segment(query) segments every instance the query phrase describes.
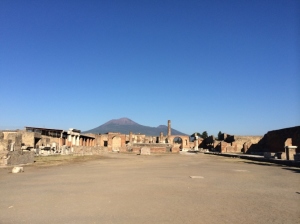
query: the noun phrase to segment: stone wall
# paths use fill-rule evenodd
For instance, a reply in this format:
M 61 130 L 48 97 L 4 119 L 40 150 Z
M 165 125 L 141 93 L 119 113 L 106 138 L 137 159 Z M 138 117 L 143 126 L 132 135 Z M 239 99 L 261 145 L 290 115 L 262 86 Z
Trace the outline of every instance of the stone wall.
M 0 132 L 0 164 L 1 166 L 8 165 L 14 165 L 32 163 L 34 162 L 34 152 L 28 152 L 30 151 L 23 152 L 21 148 L 22 146 L 22 132 L 7 132 L 3 131 L 5 132 Z
M 249 148 L 248 153 L 252 153 L 271 152 L 284 152 L 285 148 L 285 144 L 292 144 L 292 145 L 297 146 L 298 146 L 297 153 L 300 153 L 300 126 L 295 126 L 297 127 L 293 127 L 276 130 L 270 131 L 266 134 L 264 136 L 255 146 L 255 144 L 250 147 Z M 288 142 L 290 143 L 285 143 L 288 138 L 291 138 L 291 143 L 289 139 Z
M 73 150 L 73 154 L 76 155 L 96 155 L 103 154 L 101 153 L 107 152 L 107 148 L 106 147 L 96 146 L 72 146 Z
M 34 152 L 27 151 L 29 152 L 16 151 L 12 151 L 14 152 L 9 152 L 8 155 L 9 158 L 7 162 L 7 165 L 16 165 L 32 163 L 34 162 L 34 158 L 35 154 Z
M 253 144 L 257 144 L 262 138 L 262 136 L 235 136 L 231 135 L 230 138 L 235 140 L 229 143 L 224 140 L 214 140 L 212 151 L 220 152 L 225 153 L 239 153 L 244 152 L 244 150 L 245 142 L 248 146 L 248 148 Z
M 247 143 L 248 147 L 251 147 L 252 144 L 256 144 L 264 137 L 262 136 L 235 136 L 235 141 L 237 148 L 237 152 L 241 152 L 245 151 L 243 149 L 244 143 Z
M 22 142 L 24 145 L 34 147 L 34 139 L 35 135 L 39 134 L 39 138 L 41 138 L 40 135 L 41 135 L 40 133 L 30 132 L 22 131 Z
M 180 152 L 180 148 L 178 147 L 172 147 L 171 152 L 174 153 L 179 153 Z

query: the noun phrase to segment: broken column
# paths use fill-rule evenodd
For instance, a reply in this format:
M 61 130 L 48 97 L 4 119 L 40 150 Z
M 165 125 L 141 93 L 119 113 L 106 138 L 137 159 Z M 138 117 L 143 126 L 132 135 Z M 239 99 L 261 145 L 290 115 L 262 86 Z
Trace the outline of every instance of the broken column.
M 198 136 L 196 132 L 195 134 L 195 141 L 194 139 L 195 144 L 194 149 L 195 151 L 199 151 L 198 146 Z
M 164 138 L 163 140 L 164 136 L 163 138 L 163 132 L 160 132 L 159 144 L 160 143 L 164 143 Z

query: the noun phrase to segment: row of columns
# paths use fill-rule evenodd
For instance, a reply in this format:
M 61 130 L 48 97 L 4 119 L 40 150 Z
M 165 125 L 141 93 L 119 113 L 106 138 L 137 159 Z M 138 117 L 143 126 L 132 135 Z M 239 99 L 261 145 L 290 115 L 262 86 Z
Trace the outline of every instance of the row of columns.
M 95 146 L 95 139 L 91 138 L 83 137 L 78 136 L 80 135 L 68 135 L 67 139 L 68 143 L 67 141 L 68 146 Z
M 95 146 L 95 139 L 89 138 L 80 138 L 80 146 Z

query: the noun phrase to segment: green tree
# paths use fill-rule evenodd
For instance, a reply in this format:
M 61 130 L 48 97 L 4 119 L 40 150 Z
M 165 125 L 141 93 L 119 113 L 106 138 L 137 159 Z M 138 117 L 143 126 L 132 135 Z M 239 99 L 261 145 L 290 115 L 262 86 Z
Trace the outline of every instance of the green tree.
M 218 140 L 222 139 L 221 138 L 222 133 L 223 132 L 219 131 L 218 136 Z
M 205 139 L 209 136 L 208 135 L 207 131 L 204 131 L 201 136 L 204 140 Z

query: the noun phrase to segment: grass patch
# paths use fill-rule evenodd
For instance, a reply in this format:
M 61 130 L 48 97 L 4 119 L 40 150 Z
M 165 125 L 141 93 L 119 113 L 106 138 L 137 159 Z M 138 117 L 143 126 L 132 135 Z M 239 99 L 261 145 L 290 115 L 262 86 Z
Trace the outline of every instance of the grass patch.
M 66 164 L 83 162 L 100 159 L 101 159 L 105 158 L 103 156 L 95 155 L 76 156 L 70 155 L 51 155 L 47 156 L 39 156 L 35 157 L 35 161 L 33 165 L 34 166 L 54 166 Z

